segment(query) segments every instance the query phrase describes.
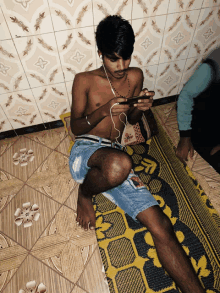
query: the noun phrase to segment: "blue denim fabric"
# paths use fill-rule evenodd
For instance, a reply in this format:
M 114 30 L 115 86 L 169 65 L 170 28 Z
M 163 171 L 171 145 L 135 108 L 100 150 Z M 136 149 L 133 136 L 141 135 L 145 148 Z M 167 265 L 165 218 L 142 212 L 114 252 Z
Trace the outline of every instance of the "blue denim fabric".
M 152 206 L 158 205 L 158 203 L 149 191 L 145 186 L 137 175 L 135 175 L 132 169 L 127 179 L 120 185 L 107 191 L 102 193 L 105 196 L 111 201 L 117 205 L 129 215 L 136 221 L 136 217 L 139 213 Z M 76 140 L 71 150 L 69 161 L 70 171 L 73 178 L 76 182 L 81 184 L 84 180 L 87 173 L 90 168 L 87 164 L 90 157 L 97 149 L 105 147 L 112 147 L 109 145 L 104 145 L 102 141 L 111 141 L 96 136 L 87 134 L 82 137 L 95 138 L 100 142 L 96 142 L 88 140 Z M 115 144 L 120 147 L 116 149 L 122 150 L 124 148 L 117 143 Z M 113 148 L 115 145 L 113 143 Z

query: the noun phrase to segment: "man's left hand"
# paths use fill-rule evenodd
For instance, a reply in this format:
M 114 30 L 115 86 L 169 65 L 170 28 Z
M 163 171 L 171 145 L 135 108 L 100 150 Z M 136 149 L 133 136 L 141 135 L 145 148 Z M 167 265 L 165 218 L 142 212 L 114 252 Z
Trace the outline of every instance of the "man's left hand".
M 143 99 L 139 98 L 138 103 L 134 104 L 134 105 L 138 110 L 145 111 L 151 108 L 153 101 L 153 97 L 155 94 L 155 92 L 153 91 L 148 91 L 148 89 L 144 88 L 146 89 L 144 89 L 140 92 L 138 96 L 147 96 L 150 98 L 148 99 Z

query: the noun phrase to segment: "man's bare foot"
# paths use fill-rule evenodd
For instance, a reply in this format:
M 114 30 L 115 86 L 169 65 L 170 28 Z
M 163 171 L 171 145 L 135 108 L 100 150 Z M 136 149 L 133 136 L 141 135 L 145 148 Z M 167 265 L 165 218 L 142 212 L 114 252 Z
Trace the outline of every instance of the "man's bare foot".
M 80 184 L 78 191 L 77 211 L 77 216 L 76 221 L 78 222 L 80 226 L 86 230 L 89 228 L 92 230 L 95 229 L 95 214 L 92 202 L 92 197 L 86 197 L 82 194 L 81 190 L 81 186 Z

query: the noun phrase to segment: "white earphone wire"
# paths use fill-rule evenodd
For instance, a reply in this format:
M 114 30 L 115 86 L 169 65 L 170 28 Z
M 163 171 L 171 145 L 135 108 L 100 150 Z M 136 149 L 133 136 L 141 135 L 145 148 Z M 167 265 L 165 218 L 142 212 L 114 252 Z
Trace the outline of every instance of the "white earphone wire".
M 116 129 L 119 133 L 119 136 L 115 137 L 117 143 L 121 145 L 121 146 L 126 148 L 126 146 L 121 144 L 121 143 L 118 142 L 118 138 L 119 138 L 121 133 L 115 126 L 114 120 L 113 119 L 111 110 L 114 106 L 119 104 L 120 103 L 116 103 L 112 105 L 110 109 L 111 120 L 112 120 L 115 131 Z M 119 119 L 125 126 L 126 127 L 128 122 L 127 120 L 127 116 L 124 112 L 120 113 L 119 118 Z M 112 91 L 115 97 L 116 97 L 116 95 L 114 91 L 114 89 L 113 89 L 108 77 L 104 64 L 104 61 L 103 63 L 103 67 L 104 69 L 108 80 Z M 121 120 L 120 117 L 121 114 L 124 114 L 126 117 L 126 123 L 123 123 L 125 122 Z M 102 55 L 99 57 L 102 58 Z

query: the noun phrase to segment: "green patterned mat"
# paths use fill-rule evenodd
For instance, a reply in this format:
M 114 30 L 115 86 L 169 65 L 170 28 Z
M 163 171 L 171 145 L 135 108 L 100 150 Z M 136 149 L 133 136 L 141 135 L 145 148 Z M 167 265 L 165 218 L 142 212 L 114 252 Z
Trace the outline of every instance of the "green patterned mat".
M 174 147 L 163 129 L 158 122 L 159 130 L 158 135 L 145 143 L 136 146 L 128 147 L 128 154 L 132 157 L 134 165 L 133 169 L 158 201 L 163 212 L 170 218 L 177 236 L 180 242 L 190 259 L 200 279 L 204 285 L 207 293 L 220 292 L 220 234 L 219 230 L 220 218 L 188 167 L 184 167 L 175 156 Z M 180 292 L 175 284 L 162 267 L 158 259 L 152 238 L 147 229 L 134 221 L 118 207 L 100 194 L 94 198 L 94 207 L 96 211 L 96 234 L 111 293 L 141 293 L 166 292 L 173 293 Z

